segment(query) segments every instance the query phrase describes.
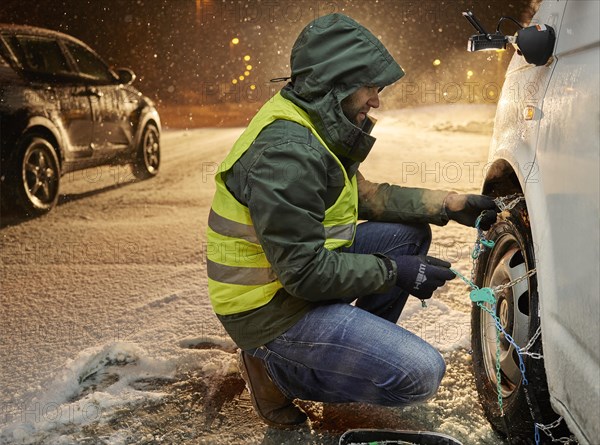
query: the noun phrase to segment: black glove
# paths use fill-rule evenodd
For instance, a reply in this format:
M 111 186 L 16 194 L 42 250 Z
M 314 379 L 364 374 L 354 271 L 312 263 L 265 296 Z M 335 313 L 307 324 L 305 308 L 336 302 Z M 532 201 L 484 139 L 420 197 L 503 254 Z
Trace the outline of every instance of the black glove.
M 479 227 L 483 230 L 488 230 L 496 221 L 499 210 L 493 198 L 484 195 L 468 194 L 449 194 L 444 202 L 446 213 L 450 219 L 467 226 L 474 227 L 477 219 L 483 213 Z
M 451 263 L 436 258 L 423 255 L 418 256 L 412 255 L 401 255 L 393 258 L 397 264 L 397 277 L 396 284 L 414 296 L 423 299 L 431 298 L 434 291 L 448 280 L 454 279 L 456 275 L 450 270 Z

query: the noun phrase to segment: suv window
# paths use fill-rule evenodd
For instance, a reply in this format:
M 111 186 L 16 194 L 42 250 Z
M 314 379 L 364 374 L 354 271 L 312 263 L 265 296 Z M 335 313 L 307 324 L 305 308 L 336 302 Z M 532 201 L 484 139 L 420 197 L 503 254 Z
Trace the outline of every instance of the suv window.
M 73 42 L 65 42 L 66 46 L 77 65 L 80 75 L 88 79 L 101 83 L 114 83 L 115 79 L 106 65 L 101 59 L 84 47 Z
M 39 36 L 21 36 L 17 35 L 5 40 L 16 57 L 24 70 L 31 73 L 52 76 L 68 75 L 73 73 L 63 52 L 57 41 L 51 38 Z

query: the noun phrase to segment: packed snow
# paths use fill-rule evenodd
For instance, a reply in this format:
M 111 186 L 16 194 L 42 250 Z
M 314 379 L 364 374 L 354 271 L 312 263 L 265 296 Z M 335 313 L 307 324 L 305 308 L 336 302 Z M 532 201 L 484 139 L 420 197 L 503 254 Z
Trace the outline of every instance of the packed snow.
M 256 416 L 236 367 L 236 348 L 217 321 L 208 302 L 203 247 L 216 167 L 243 129 L 202 129 L 163 132 L 161 173 L 150 181 L 134 182 L 127 167 L 104 167 L 65 175 L 60 205 L 47 216 L 29 221 L 4 221 L 0 233 L 2 266 L 0 371 L 2 404 L 0 444 L 199 444 L 336 444 L 344 431 L 355 428 L 382 428 L 435 431 L 453 436 L 465 444 L 503 444 L 489 426 L 478 403 L 470 365 L 470 308 L 467 286 L 458 279 L 446 284 L 423 309 L 419 300 L 411 298 L 399 322 L 437 347 L 447 360 L 448 370 L 437 396 L 426 403 L 400 409 L 353 404 L 345 405 L 299 402 L 309 415 L 310 425 L 286 432 L 266 427 Z M 478 193 L 484 175 L 495 107 L 491 105 L 445 105 L 379 112 L 374 135 L 379 139 L 361 171 L 372 181 Z M 435 227 L 430 254 L 452 262 L 466 276 L 471 270 L 470 253 L 476 232 L 452 222 L 444 228 Z

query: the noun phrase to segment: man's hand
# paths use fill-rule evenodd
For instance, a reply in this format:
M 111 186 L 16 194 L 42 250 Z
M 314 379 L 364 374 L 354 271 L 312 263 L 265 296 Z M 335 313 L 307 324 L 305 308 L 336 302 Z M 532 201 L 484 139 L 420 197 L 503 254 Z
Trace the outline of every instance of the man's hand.
M 480 228 L 487 231 L 496 221 L 499 209 L 493 199 L 485 195 L 467 194 L 449 194 L 446 198 L 444 202 L 445 209 L 447 214 L 450 219 L 467 226 L 474 227 L 477 219 L 482 212 L 484 213 L 480 222 Z
M 430 298 L 435 290 L 456 276 L 450 269 L 451 263 L 436 258 L 423 255 L 418 256 L 412 255 L 402 255 L 393 258 L 397 264 L 397 277 L 396 284 L 411 294 L 421 299 L 426 299 Z

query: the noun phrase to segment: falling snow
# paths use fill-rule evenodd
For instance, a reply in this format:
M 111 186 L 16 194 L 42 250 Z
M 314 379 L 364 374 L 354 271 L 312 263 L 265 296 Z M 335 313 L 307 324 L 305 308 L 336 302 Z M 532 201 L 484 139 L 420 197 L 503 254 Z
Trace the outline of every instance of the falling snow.
M 50 2 L 36 2 L 25 8 L 20 0 L 5 0 L 0 15 L 0 22 L 15 22 L 47 27 L 69 33 L 89 44 L 114 67 L 127 66 L 144 78 L 144 86 L 160 104 L 198 104 L 218 102 L 220 98 L 205 94 L 207 88 L 216 83 L 231 87 L 235 78 L 240 87 L 251 84 L 265 86 L 271 78 L 289 75 L 289 52 L 298 33 L 311 19 L 332 12 L 342 12 L 353 17 L 373 31 L 385 44 L 406 71 L 405 82 L 433 89 L 436 84 L 475 82 L 482 86 L 490 82 L 501 83 L 502 75 L 511 55 L 467 54 L 465 50 L 467 40 L 473 31 L 460 13 L 471 8 L 491 30 L 502 15 L 509 15 L 526 22 L 531 15 L 530 0 L 518 0 L 508 3 L 503 0 L 489 0 L 485 6 L 473 1 L 427 0 L 420 2 L 389 0 L 355 2 L 347 0 L 331 2 L 309 0 L 266 2 L 256 0 L 226 1 L 203 0 L 174 2 L 166 0 L 142 1 L 116 0 L 100 3 L 90 0 L 61 0 Z M 406 92 L 395 91 L 398 106 L 409 106 L 435 102 L 435 97 L 406 97 Z M 255 70 L 241 82 L 238 77 L 244 73 L 243 55 L 252 55 Z M 443 62 L 444 70 L 435 70 L 432 63 L 437 58 Z M 479 104 L 487 100 L 479 93 L 475 99 Z M 470 69 L 476 74 L 468 79 L 465 73 Z M 231 44 L 233 38 L 240 39 L 238 44 Z
M 468 54 L 464 48 L 473 31 L 460 13 L 471 8 L 491 30 L 502 15 L 528 22 L 536 0 L 490 0 L 485 3 L 465 0 L 278 1 L 238 0 L 57 0 L 44 2 L 3 0 L 0 21 L 50 28 L 73 35 L 94 48 L 111 67 L 130 67 L 137 75 L 136 86 L 156 101 L 167 131 L 163 134 L 164 162 L 160 176 L 146 183 L 123 182 L 107 169 L 101 182 L 92 183 L 79 173 L 64 183 L 63 193 L 83 197 L 60 206 L 46 217 L 2 229 L 3 298 L 9 298 L 2 319 L 0 444 L 38 444 L 213 443 L 295 443 L 334 444 L 343 430 L 356 427 L 435 429 L 452 435 L 469 444 L 501 444 L 481 413 L 472 380 L 468 347 L 468 305 L 461 285 L 452 282 L 425 311 L 416 300 L 408 306 L 400 322 L 438 347 L 450 366 L 439 393 L 431 402 L 402 410 L 305 404 L 311 420 L 310 428 L 289 433 L 271 432 L 256 418 L 235 367 L 234 348 L 218 324 L 207 301 L 201 249 L 213 184 L 209 169 L 220 161 L 242 128 L 216 129 L 202 126 L 241 127 L 282 84 L 270 84 L 269 79 L 289 75 L 289 53 L 297 35 L 310 20 L 333 11 L 348 14 L 377 34 L 407 73 L 402 81 L 382 91 L 382 119 L 376 130 L 379 143 L 363 169 L 369 179 L 398 182 L 398 166 L 388 161 L 398 157 L 397 140 L 412 140 L 403 153 L 412 162 L 453 162 L 459 149 L 463 160 L 485 163 L 495 104 L 512 51 L 488 54 Z M 443 230 L 434 228 L 439 250 L 471 244 L 472 232 L 452 224 Z M 476 192 L 482 177 L 450 184 L 426 184 L 413 177 L 405 184 Z M 93 249 L 71 252 L 70 260 L 60 254 L 72 242 L 83 247 L 82 240 L 94 240 Z M 457 259 L 458 266 L 467 270 L 469 263 L 467 256 Z M 438 330 L 443 325 L 458 327 L 458 331 Z M 120 247 L 137 246 L 136 255 Z M 45 256 L 47 244 L 57 249 Z M 30 255 L 30 246 L 43 251 Z

